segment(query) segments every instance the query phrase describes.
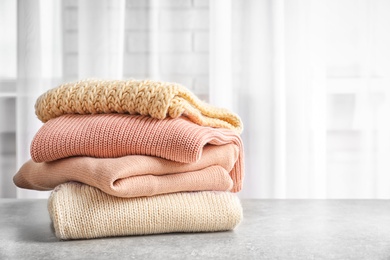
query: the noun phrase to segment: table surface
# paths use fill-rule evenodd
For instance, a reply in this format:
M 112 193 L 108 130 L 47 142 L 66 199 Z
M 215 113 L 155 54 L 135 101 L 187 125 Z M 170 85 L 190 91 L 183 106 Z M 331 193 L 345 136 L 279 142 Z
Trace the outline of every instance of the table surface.
M 244 211 L 244 220 L 234 231 L 210 233 L 182 233 L 83 240 L 61 241 L 54 236 L 47 210 L 47 200 L 31 200 L 1 199 L 0 204 L 0 259 L 191 259 L 390 259 L 390 200 L 242 200 Z

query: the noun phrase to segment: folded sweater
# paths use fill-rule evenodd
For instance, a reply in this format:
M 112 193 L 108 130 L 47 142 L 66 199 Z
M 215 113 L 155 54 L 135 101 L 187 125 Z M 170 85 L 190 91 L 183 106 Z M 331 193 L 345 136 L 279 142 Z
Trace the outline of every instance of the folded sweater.
M 232 129 L 240 133 L 243 127 L 239 116 L 225 109 L 214 107 L 206 103 L 201 101 L 192 93 L 187 89 L 179 84 L 148 80 L 103 80 L 89 79 L 76 82 L 67 83 L 53 89 L 49 90 L 38 98 L 35 107 L 36 113 L 39 119 L 44 122 L 64 114 L 85 114 L 108 113 L 125 113 L 147 115 L 159 119 L 163 119 L 168 116 L 176 118 L 182 115 L 186 116 L 192 121 L 200 125 Z
M 206 145 L 199 161 L 191 163 L 180 163 L 152 156 L 132 155 L 116 158 L 71 157 L 49 162 L 37 163 L 31 160 L 25 163 L 14 177 L 14 182 L 17 187 L 38 190 L 50 190 L 63 183 L 71 181 L 76 181 L 94 186 L 111 195 L 121 197 L 137 197 L 185 191 L 227 191 L 232 188 L 233 182 L 229 175 L 238 157 L 239 151 L 238 147 L 232 143 L 220 146 Z
M 51 194 L 48 201 L 49 216 L 52 220 L 56 236 L 61 239 L 85 239 L 102 237 L 138 235 L 179 232 L 203 232 L 224 231 L 234 229 L 240 222 L 242 218 L 242 209 L 239 199 L 230 192 L 182 192 L 149 197 L 127 198 L 120 198 L 106 194 L 98 189 L 84 184 L 72 182 L 59 185 Z
M 146 116 L 118 114 L 97 114 L 95 115 L 64 115 L 50 120 L 41 127 L 33 139 L 31 146 L 31 159 L 36 162 L 46 162 L 74 156 L 87 156 L 103 158 L 112 158 L 130 155 L 141 155 L 154 156 L 178 162 L 191 163 L 199 161 L 205 145 L 209 144 L 214 145 L 235 144 L 239 149 L 239 156 L 233 168 L 229 173 L 234 183 L 232 191 L 237 193 L 241 189 L 244 172 L 243 151 L 242 141 L 239 135 L 233 130 L 200 126 L 192 122 L 185 117 L 171 118 L 160 120 Z

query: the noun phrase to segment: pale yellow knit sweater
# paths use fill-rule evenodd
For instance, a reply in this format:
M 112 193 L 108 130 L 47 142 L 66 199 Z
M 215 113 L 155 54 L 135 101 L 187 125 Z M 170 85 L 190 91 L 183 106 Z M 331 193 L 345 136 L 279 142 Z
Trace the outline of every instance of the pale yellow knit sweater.
M 109 113 L 125 113 L 147 115 L 159 119 L 163 119 L 168 116 L 176 118 L 182 115 L 186 116 L 192 121 L 203 126 L 207 126 L 232 129 L 241 134 L 243 127 L 239 116 L 225 109 L 214 107 L 200 100 L 186 88 L 176 83 L 172 83 L 148 80 L 102 80 L 91 79 L 64 84 L 48 91 L 39 97 L 35 106 L 37 116 L 43 123 L 51 119 L 66 114 L 86 114 Z
M 242 218 L 242 209 L 239 199 L 233 194 L 229 192 L 210 192 L 212 191 L 174 193 L 149 197 L 125 198 L 114 197 L 103 192 L 96 188 L 80 183 L 71 182 L 58 186 L 52 193 L 48 202 L 49 213 L 52 220 L 56 236 L 61 239 L 85 239 L 103 237 L 137 235 L 178 232 L 203 232 L 224 231 L 234 229 L 240 222 Z

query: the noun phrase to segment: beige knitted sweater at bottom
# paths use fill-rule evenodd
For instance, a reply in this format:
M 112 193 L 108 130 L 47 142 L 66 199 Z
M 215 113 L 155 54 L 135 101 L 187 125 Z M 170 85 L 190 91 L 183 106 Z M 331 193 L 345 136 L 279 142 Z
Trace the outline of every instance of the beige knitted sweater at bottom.
M 240 117 L 226 109 L 215 107 L 208 104 L 200 100 L 191 92 L 181 84 L 149 80 L 108 80 L 89 79 L 81 81 L 67 83 L 55 88 L 49 90 L 38 98 L 35 107 L 35 111 L 39 119 L 44 122 L 56 117 L 66 114 L 90 114 L 113 113 L 125 113 L 147 115 L 159 119 L 163 119 L 167 117 L 177 118 L 182 115 L 186 116 L 195 123 L 204 126 L 232 129 L 239 133 L 242 132 L 243 126 Z
M 81 183 L 69 182 L 58 186 L 52 193 L 48 202 L 48 210 L 54 226 L 56 236 L 61 239 L 86 239 L 102 237 L 138 235 L 179 232 L 202 232 L 225 231 L 233 229 L 242 221 L 242 208 L 238 197 L 229 192 L 212 192 L 208 191 L 196 192 L 183 192 L 149 197 L 127 198 L 114 197 L 103 192 L 98 189 Z

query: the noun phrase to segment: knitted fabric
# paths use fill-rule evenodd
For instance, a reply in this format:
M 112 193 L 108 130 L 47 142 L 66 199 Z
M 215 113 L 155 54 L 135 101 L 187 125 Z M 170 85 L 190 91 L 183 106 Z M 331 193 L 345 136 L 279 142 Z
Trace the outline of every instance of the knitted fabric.
M 76 181 L 91 185 L 111 195 L 121 197 L 137 197 L 184 191 L 203 191 L 207 190 L 222 191 L 227 191 L 232 188 L 233 182 L 228 173 L 233 167 L 239 155 L 238 146 L 231 144 L 218 146 L 208 145 L 204 147 L 202 155 L 199 161 L 192 163 L 180 163 L 156 157 L 137 155 L 133 155 L 115 158 L 71 157 L 50 162 L 36 163 L 30 160 L 23 165 L 14 177 L 14 183 L 21 188 L 40 190 L 51 190 L 60 184 L 72 181 Z
M 183 117 L 160 120 L 146 116 L 118 114 L 98 114 L 96 115 L 66 115 L 50 120 L 41 127 L 34 138 L 31 145 L 31 156 L 33 161 L 38 162 L 52 161 L 63 158 L 74 156 L 87 156 L 103 158 L 111 158 L 129 155 L 143 155 L 159 157 L 178 162 L 189 163 L 197 162 L 201 157 L 205 144 L 220 145 L 232 143 L 239 147 L 239 156 L 233 168 L 229 173 L 234 183 L 232 191 L 237 192 L 241 189 L 244 170 L 242 141 L 237 133 L 229 129 L 215 128 L 200 126 Z
M 61 239 L 85 239 L 102 237 L 138 235 L 179 232 L 203 232 L 224 231 L 234 229 L 240 222 L 242 218 L 242 209 L 239 199 L 230 192 L 183 192 L 149 197 L 127 198 L 120 198 L 106 194 L 98 189 L 87 185 L 76 183 L 67 183 L 59 186 L 52 192 L 48 202 L 49 214 L 52 220 L 56 236 Z
M 92 79 L 64 84 L 48 91 L 39 97 L 35 106 L 36 113 L 38 117 L 42 122 L 46 122 L 50 119 L 66 114 L 86 114 L 109 113 L 125 113 L 147 115 L 159 119 L 163 119 L 168 116 L 175 118 L 184 115 L 197 124 L 204 126 L 218 127 L 232 129 L 241 133 L 243 128 L 241 120 L 239 116 L 225 109 L 213 107 L 201 101 L 192 93 L 184 87 L 178 84 L 147 80 L 143 81 L 139 80 L 101 80 Z

